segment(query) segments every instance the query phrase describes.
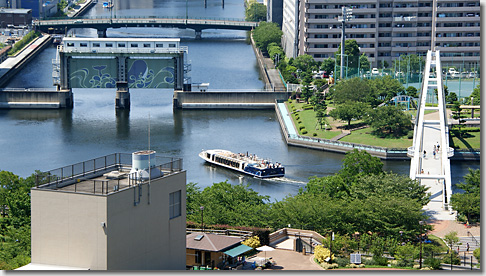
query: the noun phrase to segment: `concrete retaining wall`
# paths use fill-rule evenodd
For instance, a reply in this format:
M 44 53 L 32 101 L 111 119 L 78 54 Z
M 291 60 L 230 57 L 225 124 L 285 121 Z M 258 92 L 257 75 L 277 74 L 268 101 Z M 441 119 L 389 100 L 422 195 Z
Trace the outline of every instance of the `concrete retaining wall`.
M 52 91 L 48 91 L 44 90 L 42 91 L 31 89 L 26 89 L 23 91 L 15 90 L 9 91 L 5 89 L 0 91 L 0 108 L 67 108 L 71 108 L 73 105 L 73 101 L 72 92 L 69 90 L 57 91 L 53 89 Z
M 174 96 L 173 100 L 175 108 L 191 109 L 215 108 L 252 109 L 275 109 L 275 100 L 287 100 L 291 93 L 286 92 L 261 92 L 257 91 L 253 92 L 194 92 L 174 91 Z

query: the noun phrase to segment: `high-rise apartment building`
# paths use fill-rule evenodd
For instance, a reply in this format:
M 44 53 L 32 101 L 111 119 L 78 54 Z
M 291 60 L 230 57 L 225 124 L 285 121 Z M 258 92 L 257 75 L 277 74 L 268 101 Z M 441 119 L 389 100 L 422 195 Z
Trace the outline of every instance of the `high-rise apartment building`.
M 304 54 L 309 54 L 317 60 L 322 60 L 334 56 L 341 42 L 341 23 L 338 19 L 342 12 L 342 6 L 351 7 L 354 18 L 346 24 L 345 34 L 347 39 L 355 39 L 360 47 L 361 52 L 366 54 L 374 67 L 378 66 L 382 60 L 391 64 L 391 60 L 396 59 L 401 55 L 414 54 L 425 55 L 428 50 L 434 47 L 441 52 L 443 64 L 460 63 L 470 67 L 480 63 L 480 0 L 474 0 L 326 0 L 284 0 L 282 29 L 284 33 L 282 44 L 287 56 L 292 57 Z

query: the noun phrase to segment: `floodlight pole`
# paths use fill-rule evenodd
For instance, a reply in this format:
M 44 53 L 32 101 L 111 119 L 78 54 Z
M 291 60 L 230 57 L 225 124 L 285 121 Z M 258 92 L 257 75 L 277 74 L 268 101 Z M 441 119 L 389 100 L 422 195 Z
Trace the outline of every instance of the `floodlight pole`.
M 342 24 L 341 51 L 341 54 L 340 59 L 341 57 L 340 66 L 340 79 L 344 78 L 343 77 L 343 67 L 344 63 L 343 60 L 345 44 L 345 26 L 346 22 L 350 20 L 352 18 L 351 13 L 352 15 L 352 9 L 344 6 L 342 8 L 342 16 L 341 20 Z

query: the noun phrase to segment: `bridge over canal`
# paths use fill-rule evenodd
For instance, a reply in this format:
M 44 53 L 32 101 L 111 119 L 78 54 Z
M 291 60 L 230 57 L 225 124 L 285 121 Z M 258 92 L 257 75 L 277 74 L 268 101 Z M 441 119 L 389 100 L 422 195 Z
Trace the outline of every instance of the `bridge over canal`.
M 419 99 L 417 117 L 414 128 L 413 146 L 409 147 L 407 155 L 411 157 L 410 174 L 410 178 L 419 180 L 421 184 L 429 188 L 431 195 L 429 204 L 424 207 L 426 213 L 434 219 L 443 220 L 454 220 L 455 217 L 450 205 L 450 200 L 452 192 L 451 185 L 450 157 L 454 156 L 454 149 L 449 147 L 449 129 L 447 121 L 445 99 L 442 80 L 440 56 L 440 52 L 428 50 L 421 95 Z M 428 94 L 435 94 L 433 89 L 437 89 L 438 104 L 427 103 L 427 99 L 431 99 L 434 97 L 427 97 Z M 438 111 L 435 118 L 425 117 L 425 110 Z M 437 78 L 432 73 L 432 72 L 436 72 Z
M 110 28 L 148 27 L 191 29 L 195 30 L 196 34 L 196 38 L 201 38 L 202 30 L 207 29 L 251 30 L 258 26 L 258 22 L 248 22 L 241 19 L 217 18 L 194 18 L 172 17 L 156 18 L 152 16 L 150 17 L 127 17 L 123 18 L 101 17 L 90 17 L 64 18 L 34 21 L 35 28 L 46 33 L 66 34 L 68 30 L 75 28 L 89 28 L 96 29 L 100 38 L 106 37 L 106 31 Z

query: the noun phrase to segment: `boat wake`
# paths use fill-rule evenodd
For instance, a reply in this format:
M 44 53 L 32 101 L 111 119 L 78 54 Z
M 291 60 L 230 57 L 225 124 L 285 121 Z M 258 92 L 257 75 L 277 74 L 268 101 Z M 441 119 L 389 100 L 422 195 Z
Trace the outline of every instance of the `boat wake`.
M 277 177 L 273 178 L 269 178 L 263 179 L 261 180 L 272 182 L 276 182 L 288 184 L 292 185 L 296 185 L 300 186 L 308 184 L 307 183 L 307 182 L 294 179 L 292 179 L 285 177 Z

